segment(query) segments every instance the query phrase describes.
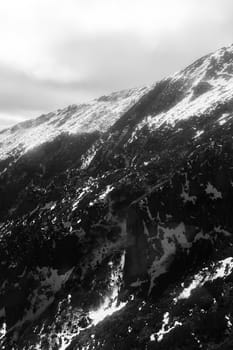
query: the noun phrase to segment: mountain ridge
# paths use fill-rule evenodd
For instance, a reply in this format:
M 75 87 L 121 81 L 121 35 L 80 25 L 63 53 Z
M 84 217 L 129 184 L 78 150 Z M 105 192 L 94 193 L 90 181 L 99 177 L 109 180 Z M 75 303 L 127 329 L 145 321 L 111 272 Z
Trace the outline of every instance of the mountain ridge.
M 118 108 L 112 105 L 113 113 L 111 114 L 111 108 L 106 114 L 110 113 L 112 121 L 109 126 L 113 124 L 121 114 L 123 115 L 129 108 L 133 106 L 133 103 L 139 101 L 142 96 L 147 94 L 156 85 L 153 84 L 147 87 L 142 87 L 114 92 L 107 96 L 105 95 L 80 105 L 71 105 L 63 109 L 59 109 L 55 112 L 51 112 L 47 114 L 17 124 L 7 129 L 1 130 L 0 137 L 1 144 L 4 144 L 3 135 L 7 133 L 12 134 L 9 136 L 13 137 L 12 132 L 14 133 L 18 128 L 22 132 L 25 125 L 25 129 L 45 123 L 51 119 L 55 119 L 52 123 L 59 129 L 59 125 L 63 125 L 63 129 L 59 130 L 57 136 L 62 132 L 67 132 L 72 133 L 84 131 L 88 124 L 94 124 L 95 126 L 91 128 L 92 131 L 96 131 L 104 129 L 107 130 L 106 125 L 108 125 L 106 118 L 101 125 L 95 125 L 94 122 L 93 115 L 95 115 L 94 111 L 90 110 L 91 118 L 87 115 L 83 122 L 79 123 L 80 115 L 84 113 L 85 117 L 85 107 L 89 108 L 93 107 L 100 114 L 105 112 L 101 110 L 109 107 L 104 105 L 97 106 L 96 103 L 107 102 L 122 99 L 124 100 L 120 102 L 124 105 L 119 107 L 123 109 L 114 118 L 114 109 Z M 224 68 L 224 58 L 232 54 L 233 44 L 222 48 L 199 59 L 186 68 L 181 70 L 173 75 L 171 75 L 170 79 L 177 80 L 185 78 L 192 80 L 192 71 L 199 68 L 203 70 L 203 76 L 200 76 L 201 71 L 194 74 L 196 78 L 195 86 L 196 94 L 202 94 L 207 87 L 204 82 L 200 81 L 204 79 L 206 73 L 207 77 L 209 73 L 214 66 L 219 64 L 223 66 L 221 74 L 227 74 L 228 71 L 232 72 L 232 67 L 231 63 Z M 42 137 L 42 141 L 33 142 L 33 138 L 28 140 L 25 151 L 44 142 L 50 138 L 54 137 L 52 133 L 46 139 L 40 134 L 36 135 L 35 133 L 34 138 Z M 74 122 L 66 126 L 66 120 L 73 116 Z M 165 81 L 169 78 L 165 78 L 158 82 L 159 83 Z M 10 152 L 10 148 L 5 152 Z M 132 101 L 129 100 L 131 96 Z M 4 154 L 0 156 L 3 158 Z M 76 129 L 71 129 L 71 127 Z M 83 106 L 84 112 L 82 109 Z M 199 66 L 203 62 L 204 63 Z
M 13 128 L 13 141 L 9 130 L 6 138 L 1 140 L 3 146 L 0 167 L 0 211 L 1 217 L 0 262 L 0 320 L 2 324 L 1 346 L 7 349 L 141 349 L 228 349 L 232 344 L 233 334 L 232 330 L 233 314 L 230 295 L 233 291 L 232 278 L 233 238 L 232 202 L 233 194 L 233 146 L 232 142 L 233 120 L 233 46 L 229 46 L 196 61 L 185 69 L 159 82 L 152 87 L 133 90 L 124 93 L 106 110 L 102 107 L 110 101 L 108 96 L 97 102 L 101 107 L 96 112 L 96 104 L 85 117 L 85 107 L 81 107 L 79 125 L 77 107 L 66 108 L 61 133 L 45 135 L 44 142 L 38 145 L 38 132 L 33 148 L 24 147 L 31 138 L 24 135 L 20 141 L 16 137 L 19 130 Z M 100 114 L 100 123 L 88 130 L 86 124 Z M 52 120 L 59 124 L 62 113 L 58 115 L 48 115 L 44 125 Z M 109 110 L 114 118 L 109 122 Z M 78 125 L 84 129 L 77 134 Z

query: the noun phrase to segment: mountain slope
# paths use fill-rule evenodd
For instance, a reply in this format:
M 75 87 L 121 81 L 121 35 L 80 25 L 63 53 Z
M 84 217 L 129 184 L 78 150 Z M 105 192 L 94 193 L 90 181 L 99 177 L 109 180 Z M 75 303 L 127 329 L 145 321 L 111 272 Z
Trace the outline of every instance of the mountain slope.
M 2 348 L 9 349 L 230 349 L 232 345 L 233 306 L 231 301 L 233 257 L 233 241 L 232 236 L 233 162 L 233 46 L 229 46 L 198 60 L 182 71 L 148 88 L 130 90 L 103 97 L 87 105 L 74 106 L 3 131 L 0 135 L 1 149 L 0 205 L 1 223 L 0 258 L 1 283 L 0 315 L 2 323 Z
M 144 94 L 149 90 L 149 86 L 136 89 L 126 90 L 114 93 L 108 96 L 103 96 L 98 99 L 79 105 L 71 105 L 61 110 L 43 115 L 36 119 L 23 122 L 9 129 L 1 131 L 0 136 L 1 148 L 0 159 L 4 159 L 12 155 L 21 155 L 25 153 L 29 150 L 46 142 L 52 140 L 62 133 L 79 134 L 86 133 L 101 132 L 105 131 Z

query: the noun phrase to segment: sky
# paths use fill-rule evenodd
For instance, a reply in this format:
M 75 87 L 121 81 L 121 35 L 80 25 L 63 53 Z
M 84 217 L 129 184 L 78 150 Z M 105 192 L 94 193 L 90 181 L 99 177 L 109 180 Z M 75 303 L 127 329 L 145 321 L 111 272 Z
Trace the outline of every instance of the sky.
M 183 68 L 196 59 L 223 46 L 233 43 L 233 0 L 4 0 L 0 0 L 0 130 L 29 118 L 33 118 L 45 113 L 76 103 L 81 103 L 113 91 L 150 84 Z

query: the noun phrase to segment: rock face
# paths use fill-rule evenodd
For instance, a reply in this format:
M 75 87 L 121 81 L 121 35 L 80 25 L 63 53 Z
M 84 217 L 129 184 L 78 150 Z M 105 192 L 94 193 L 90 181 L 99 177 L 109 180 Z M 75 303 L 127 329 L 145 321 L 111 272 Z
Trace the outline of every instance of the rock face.
M 233 135 L 233 46 L 229 46 L 200 59 L 182 71 L 149 87 L 115 93 L 79 106 L 75 105 L 15 126 L 0 133 L 0 349 L 46 349 L 50 350 L 103 349 L 162 349 L 166 350 L 197 349 L 232 349 L 233 341 Z

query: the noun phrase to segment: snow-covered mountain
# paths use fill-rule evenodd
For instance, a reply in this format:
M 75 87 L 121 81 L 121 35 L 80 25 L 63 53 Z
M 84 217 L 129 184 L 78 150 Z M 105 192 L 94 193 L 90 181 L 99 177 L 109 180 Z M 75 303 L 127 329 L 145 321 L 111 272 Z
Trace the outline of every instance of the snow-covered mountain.
M 151 86 L 114 93 L 82 105 L 73 105 L 66 108 L 17 125 L 0 133 L 0 295 L 1 347 L 7 349 L 177 349 L 231 349 L 233 345 L 233 306 L 231 298 L 233 291 L 233 206 L 233 44 L 200 59 L 185 69 Z
M 48 141 L 50 142 L 62 133 L 77 134 L 99 132 L 106 132 L 115 122 L 122 115 L 133 105 L 139 100 L 141 96 L 149 91 L 150 87 L 144 87 L 112 93 L 110 96 L 103 96 L 97 99 L 81 105 L 71 105 L 61 110 L 43 115 L 36 119 L 23 122 L 9 129 L 3 130 L 0 134 L 0 140 L 1 146 L 0 155 L 0 159 L 4 159 L 12 155 L 18 157 L 25 153 L 29 150 L 38 146 Z

